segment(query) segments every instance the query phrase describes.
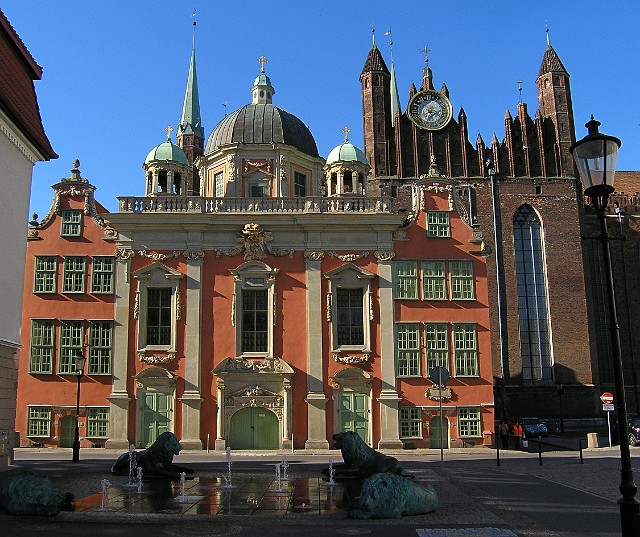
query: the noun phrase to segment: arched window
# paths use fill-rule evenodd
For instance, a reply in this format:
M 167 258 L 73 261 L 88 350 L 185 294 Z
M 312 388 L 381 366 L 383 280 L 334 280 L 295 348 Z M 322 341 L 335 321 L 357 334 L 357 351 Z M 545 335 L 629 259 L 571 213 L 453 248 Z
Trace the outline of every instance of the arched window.
M 515 259 L 518 296 L 518 306 L 523 382 L 553 382 L 551 340 L 551 332 L 549 314 L 542 224 L 537 213 L 528 205 L 523 205 L 515 212 L 513 223 Z

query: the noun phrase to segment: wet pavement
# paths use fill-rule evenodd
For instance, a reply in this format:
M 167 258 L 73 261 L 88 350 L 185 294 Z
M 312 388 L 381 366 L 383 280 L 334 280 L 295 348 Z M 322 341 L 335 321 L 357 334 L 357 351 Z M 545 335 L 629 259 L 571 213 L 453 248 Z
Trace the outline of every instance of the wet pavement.
M 247 516 L 326 515 L 343 511 L 351 505 L 353 499 L 342 484 L 329 485 L 320 478 L 299 477 L 278 481 L 267 478 L 250 478 L 245 476 L 232 478 L 232 482 L 229 486 L 223 478 L 213 477 L 197 477 L 185 480 L 184 487 L 180 482 L 167 479 L 148 479 L 143 481 L 140 487 L 126 483 L 110 484 L 105 493 L 101 492 L 76 500 L 76 511 L 87 513 L 93 512 L 115 514 L 148 514 L 152 513 L 189 516 L 200 515 L 220 516 L 227 515 L 242 515 Z

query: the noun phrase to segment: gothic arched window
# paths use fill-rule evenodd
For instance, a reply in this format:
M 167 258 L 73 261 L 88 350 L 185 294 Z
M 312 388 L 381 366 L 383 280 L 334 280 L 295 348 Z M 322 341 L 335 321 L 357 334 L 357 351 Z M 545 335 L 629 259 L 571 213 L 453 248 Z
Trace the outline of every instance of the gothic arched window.
M 543 230 L 539 216 L 530 205 L 523 205 L 516 211 L 513 221 L 515 260 L 518 295 L 518 309 L 523 382 L 551 382 L 553 379 L 550 323 L 547 290 L 547 281 L 545 263 Z

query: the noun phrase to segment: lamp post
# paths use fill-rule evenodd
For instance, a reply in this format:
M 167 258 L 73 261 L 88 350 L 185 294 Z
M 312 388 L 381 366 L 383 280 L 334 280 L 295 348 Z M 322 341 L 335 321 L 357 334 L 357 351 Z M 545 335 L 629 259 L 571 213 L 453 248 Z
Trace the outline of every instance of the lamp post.
M 77 400 L 76 409 L 75 432 L 74 441 L 72 447 L 73 454 L 72 459 L 74 463 L 79 461 L 80 448 L 79 431 L 79 417 L 80 395 L 80 385 L 82 376 L 83 376 L 86 359 L 81 350 L 78 350 L 74 356 L 75 373 L 77 377 Z
M 610 319 L 610 330 L 615 387 L 617 399 L 617 412 L 620 442 L 621 480 L 619 487 L 622 496 L 619 500 L 622 532 L 622 537 L 637 537 L 640 533 L 640 503 L 635 497 L 637 489 L 633 479 L 628 438 L 628 426 L 619 330 L 617 317 L 608 230 L 606 220 L 606 212 L 609 195 L 614 192 L 614 179 L 617 154 L 621 141 L 617 138 L 603 134 L 598 131 L 600 123 L 592 117 L 586 124 L 589 133 L 570 147 L 584 187 L 584 194 L 588 196 L 600 222 L 601 232 L 599 236 L 602 246 Z

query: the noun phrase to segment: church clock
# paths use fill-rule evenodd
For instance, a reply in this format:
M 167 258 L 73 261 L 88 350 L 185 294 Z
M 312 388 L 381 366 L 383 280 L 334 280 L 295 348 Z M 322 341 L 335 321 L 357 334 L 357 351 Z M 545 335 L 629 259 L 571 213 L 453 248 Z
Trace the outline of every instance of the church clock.
M 424 90 L 415 94 L 408 104 L 407 111 L 407 115 L 416 126 L 422 129 L 429 130 L 439 130 L 445 127 L 451 119 L 453 113 L 451 104 L 448 98 L 442 93 L 432 90 Z

